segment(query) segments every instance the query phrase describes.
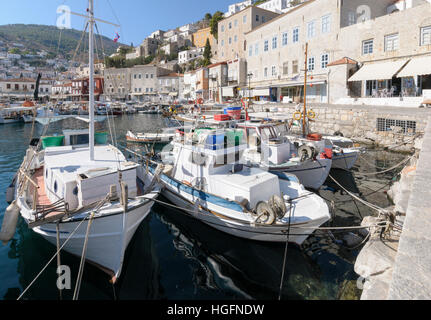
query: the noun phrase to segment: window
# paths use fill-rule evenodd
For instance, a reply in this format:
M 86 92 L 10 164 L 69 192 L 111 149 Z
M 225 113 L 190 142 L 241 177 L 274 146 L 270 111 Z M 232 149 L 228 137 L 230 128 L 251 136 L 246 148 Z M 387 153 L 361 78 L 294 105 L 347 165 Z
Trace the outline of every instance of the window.
M 314 71 L 315 67 L 315 59 L 314 57 L 310 57 L 309 59 L 308 57 L 308 71 Z
M 292 61 L 292 72 L 293 74 L 297 74 L 298 72 L 298 62 L 299 61 L 296 60 Z
M 140 73 L 139 75 L 139 79 L 142 79 L 142 75 Z
M 431 26 L 429 26 L 421 28 L 421 45 L 431 45 Z
M 255 55 L 257 56 L 259 53 L 259 45 L 257 42 L 255 45 Z
M 288 75 L 288 64 L 289 64 L 288 62 L 284 62 L 283 65 L 283 75 Z
M 297 27 L 293 29 L 293 43 L 295 43 L 299 42 L 299 27 Z
M 277 36 L 274 36 L 272 39 L 272 47 L 273 51 L 275 49 L 277 49 L 277 43 L 278 39 Z
M 11 84 L 8 83 L 7 85 L 7 89 L 11 89 Z
M 250 58 L 253 54 L 253 47 L 251 44 L 249 47 L 249 56 Z
M 308 38 L 312 38 L 315 37 L 316 30 L 315 29 L 315 23 L 316 22 L 312 21 L 307 24 L 307 34 Z
M 329 61 L 329 56 L 326 52 L 326 54 L 322 54 L 321 59 L 321 67 L 322 69 L 326 69 Z
M 282 45 L 284 46 L 288 44 L 288 32 L 284 32 L 282 35 Z
M 355 12 L 349 12 L 348 15 L 348 24 L 349 26 L 352 25 L 356 24 L 357 19 L 356 14 Z
M 256 20 L 258 23 L 259 19 L 259 15 L 256 15 Z
M 146 73 L 146 79 L 150 78 L 149 77 L 148 73 L 147 75 Z
M 238 38 L 236 34 L 234 37 L 234 42 L 237 42 Z
M 268 69 L 266 66 L 264 69 L 264 76 L 265 78 L 268 77 Z
M 330 27 L 331 19 L 330 21 L 331 16 L 329 15 L 325 15 L 327 16 L 322 17 L 322 33 L 329 33 L 330 31 Z
M 221 27 L 221 32 L 224 32 L 225 30 L 225 28 L 223 24 Z
M 275 76 L 276 78 L 277 74 L 276 66 L 272 66 L 271 73 L 274 78 Z
M 234 22 L 234 26 L 237 27 L 238 25 L 238 20 L 235 20 Z
M 232 29 L 232 22 L 229 22 L 229 29 Z
M 262 23 L 265 23 L 265 16 L 262 16 L 261 21 L 262 19 Z
M 233 43 L 232 42 L 232 38 L 230 36 L 229 40 L 229 44 Z
M 134 74 L 134 79 L 137 79 L 137 74 Z
M 373 39 L 369 39 L 371 40 L 367 40 L 363 41 L 362 46 L 362 54 L 364 55 L 368 54 L 372 54 L 373 52 Z
M 224 40 L 221 41 L 221 46 L 224 46 Z
M 266 40 L 264 42 L 264 52 L 267 52 L 269 49 L 269 42 L 270 41 Z
M 247 17 L 245 14 L 243 17 L 243 22 L 245 25 L 247 21 Z
M 386 36 L 385 37 L 385 52 L 395 51 L 398 50 L 399 44 L 399 39 L 398 34 L 394 34 Z

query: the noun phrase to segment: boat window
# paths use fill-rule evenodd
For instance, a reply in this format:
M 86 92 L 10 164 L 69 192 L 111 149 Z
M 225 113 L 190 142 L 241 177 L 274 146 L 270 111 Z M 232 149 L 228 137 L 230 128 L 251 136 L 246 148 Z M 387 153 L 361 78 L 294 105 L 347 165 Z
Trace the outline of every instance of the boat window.
M 78 186 L 76 186 L 73 190 L 73 195 L 77 196 L 78 194 Z
M 54 192 L 56 193 L 58 189 L 57 181 L 55 181 L 54 184 Z
M 70 145 L 80 145 L 89 144 L 89 135 L 87 134 L 82 134 L 78 135 L 74 135 L 70 136 Z
M 46 169 L 46 178 L 48 178 L 48 169 Z

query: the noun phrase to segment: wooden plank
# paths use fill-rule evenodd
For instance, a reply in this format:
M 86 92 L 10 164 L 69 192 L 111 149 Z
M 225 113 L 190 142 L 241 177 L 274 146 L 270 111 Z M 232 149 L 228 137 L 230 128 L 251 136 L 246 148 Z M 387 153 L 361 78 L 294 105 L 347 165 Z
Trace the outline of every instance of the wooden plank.
M 57 221 L 63 218 L 66 214 L 67 213 L 55 213 L 57 214 L 50 215 L 47 217 L 43 219 L 38 220 L 34 222 L 30 222 L 28 225 L 31 229 L 50 223 Z

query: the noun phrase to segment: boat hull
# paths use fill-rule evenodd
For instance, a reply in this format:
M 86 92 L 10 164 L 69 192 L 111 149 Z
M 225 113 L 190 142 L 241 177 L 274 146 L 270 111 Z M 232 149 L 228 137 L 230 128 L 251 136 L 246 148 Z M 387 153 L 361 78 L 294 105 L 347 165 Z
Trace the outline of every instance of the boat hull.
M 284 172 L 288 173 L 293 174 L 298 177 L 299 181 L 307 188 L 317 190 L 324 184 L 329 175 L 332 164 L 332 160 L 328 159 L 321 159 L 313 161 L 308 161 L 301 163 L 296 166 L 287 166 L 269 167 L 269 171 L 275 174 Z
M 345 151 L 342 153 L 338 153 L 333 155 L 332 164 L 332 168 L 340 169 L 349 170 L 354 166 L 359 156 L 360 152 L 360 151 L 355 150 L 353 151 Z
M 165 175 L 161 175 L 161 179 L 164 186 L 162 193 L 164 197 L 183 210 L 185 214 L 194 218 L 218 230 L 234 236 L 255 241 L 272 242 L 284 242 L 288 241 L 300 245 L 314 232 L 314 230 L 324 223 L 330 218 L 329 213 L 326 215 L 322 214 L 320 219 L 311 220 L 298 223 L 292 223 L 290 227 L 290 232 L 289 239 L 287 235 L 289 227 L 287 224 L 263 225 L 251 223 L 247 221 L 242 221 L 228 217 L 227 213 L 233 209 L 222 205 L 223 199 L 219 199 L 212 201 L 208 198 L 213 197 L 197 190 L 187 192 L 188 186 L 175 181 Z M 320 207 L 312 209 L 327 212 L 327 207 L 323 200 Z

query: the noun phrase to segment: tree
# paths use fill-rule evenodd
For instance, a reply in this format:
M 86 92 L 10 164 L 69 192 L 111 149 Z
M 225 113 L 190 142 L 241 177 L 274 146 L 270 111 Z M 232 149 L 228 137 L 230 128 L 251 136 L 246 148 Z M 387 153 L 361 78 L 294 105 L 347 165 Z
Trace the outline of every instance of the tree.
M 210 21 L 212 19 L 212 15 L 209 13 L 206 14 L 204 19 L 208 21 Z
M 203 66 L 207 66 L 211 64 L 212 53 L 211 48 L 210 42 L 208 38 L 207 38 L 205 47 L 203 55 Z
M 210 21 L 211 34 L 217 39 L 218 39 L 218 22 L 224 19 L 224 15 L 222 12 L 218 11 L 217 11 L 212 17 Z

